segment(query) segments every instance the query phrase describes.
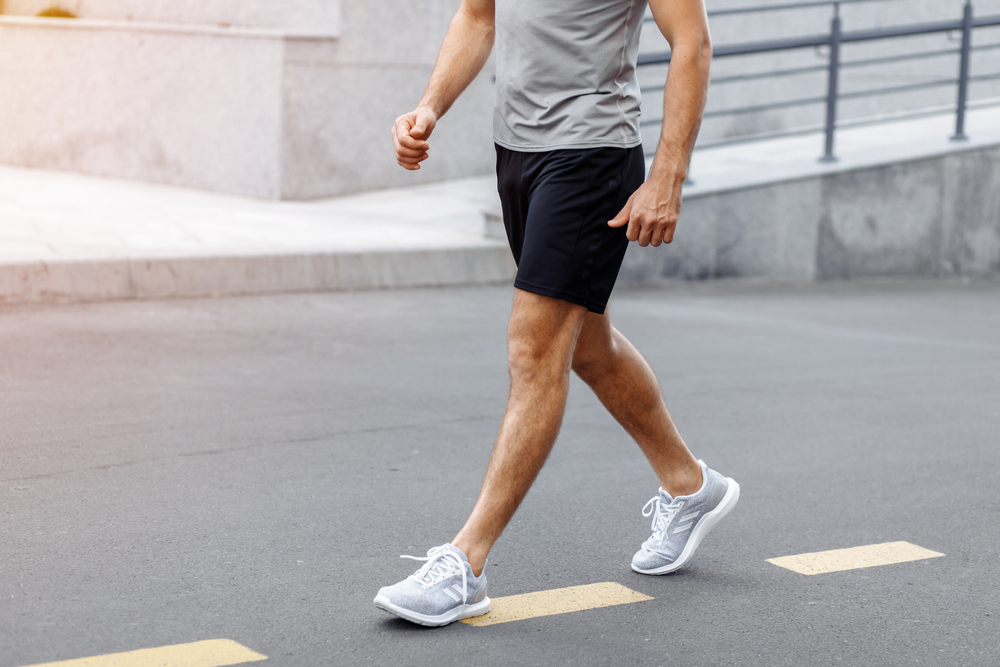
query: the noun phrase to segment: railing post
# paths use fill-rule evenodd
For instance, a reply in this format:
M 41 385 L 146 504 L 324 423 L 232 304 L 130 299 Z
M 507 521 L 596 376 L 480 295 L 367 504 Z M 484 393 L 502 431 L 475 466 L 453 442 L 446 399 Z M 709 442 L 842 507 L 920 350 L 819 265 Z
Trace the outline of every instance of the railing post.
M 834 135 L 835 131 L 838 93 L 839 59 L 841 32 L 841 20 L 839 14 L 839 3 L 834 3 L 834 15 L 831 22 L 829 66 L 828 77 L 828 86 L 825 131 L 825 149 L 821 162 L 835 162 L 836 158 L 833 153 Z
M 966 0 L 963 12 L 962 37 L 960 61 L 960 68 L 958 86 L 958 96 L 956 112 L 956 129 L 952 140 L 957 142 L 968 138 L 964 132 L 965 118 L 967 102 L 969 68 L 973 15 L 971 0 Z

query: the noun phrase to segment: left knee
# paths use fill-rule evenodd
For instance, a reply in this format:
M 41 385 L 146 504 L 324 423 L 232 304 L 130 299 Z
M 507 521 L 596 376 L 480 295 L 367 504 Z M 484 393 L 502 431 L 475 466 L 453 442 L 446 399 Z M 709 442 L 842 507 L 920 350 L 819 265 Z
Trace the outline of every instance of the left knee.
M 613 363 L 614 351 L 613 343 L 609 345 L 597 345 L 589 341 L 579 343 L 574 352 L 571 368 L 583 381 L 589 384 L 594 380 L 607 373 Z

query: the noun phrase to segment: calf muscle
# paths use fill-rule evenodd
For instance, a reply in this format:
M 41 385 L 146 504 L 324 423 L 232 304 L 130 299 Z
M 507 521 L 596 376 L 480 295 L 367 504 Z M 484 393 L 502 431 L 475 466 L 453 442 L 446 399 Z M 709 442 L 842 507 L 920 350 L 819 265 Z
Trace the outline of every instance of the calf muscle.
M 669 414 L 654 373 L 637 349 L 619 332 L 612 326 L 608 317 L 589 314 L 578 339 L 573 359 L 573 370 L 595 393 L 601 402 L 641 448 L 657 474 L 662 487 L 674 496 L 692 493 L 701 487 L 701 472 L 696 460 L 686 446 Z

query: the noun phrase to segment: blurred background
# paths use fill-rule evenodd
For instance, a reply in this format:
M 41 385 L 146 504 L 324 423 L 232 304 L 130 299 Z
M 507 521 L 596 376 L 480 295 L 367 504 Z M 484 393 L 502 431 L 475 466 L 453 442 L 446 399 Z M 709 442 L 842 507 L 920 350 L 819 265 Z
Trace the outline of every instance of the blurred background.
M 0 184 L 1 295 L 9 300 L 172 295 L 504 282 L 512 276 L 495 193 L 492 135 L 493 63 L 488 65 L 439 125 L 430 158 L 417 173 L 400 170 L 391 156 L 390 126 L 419 100 L 458 0 L 389 0 L 359 4 L 330 0 L 187 0 L 3 0 L 0 13 L 0 165 L 9 165 Z M 804 280 L 872 275 L 994 275 L 1000 263 L 1000 0 L 708 0 L 715 55 L 708 107 L 685 192 L 684 233 L 669 249 L 630 251 L 621 275 L 625 283 L 734 277 Z M 662 120 L 663 84 L 669 68 L 669 47 L 647 14 L 641 41 L 639 76 L 644 94 L 642 128 L 647 157 L 651 157 Z M 97 278 L 66 264 L 118 261 Z M 242 262 L 228 270 L 194 260 L 208 256 Z M 137 182 L 182 187 L 169 191 L 125 186 Z M 104 180 L 58 180 L 68 174 L 112 177 Z M 185 266 L 162 264 L 165 257 L 193 259 Z M 236 195 L 237 199 L 206 198 L 197 192 Z M 292 254 L 315 259 L 306 269 Z

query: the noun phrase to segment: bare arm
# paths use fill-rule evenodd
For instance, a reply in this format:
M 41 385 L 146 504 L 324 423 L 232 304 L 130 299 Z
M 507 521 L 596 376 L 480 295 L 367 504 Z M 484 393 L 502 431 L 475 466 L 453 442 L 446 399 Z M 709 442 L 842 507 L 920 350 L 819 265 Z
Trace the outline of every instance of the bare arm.
M 452 21 L 441 48 L 425 93 L 415 109 L 397 119 L 392 130 L 396 158 L 401 167 L 410 170 L 420 169 L 419 163 L 427 159 L 429 146 L 427 141 L 437 122 L 479 73 L 486 62 L 493 47 L 495 26 L 495 0 L 464 0 Z
M 699 131 L 708 89 L 711 54 L 711 44 L 704 0 L 648 0 L 658 27 L 671 46 L 671 60 L 664 95 L 664 119 L 656 152 L 647 180 L 632 196 L 623 209 L 608 225 L 618 227 L 628 224 L 627 237 L 643 246 L 670 243 L 673 239 L 681 204 L 681 189 L 687 174 L 692 150 Z

